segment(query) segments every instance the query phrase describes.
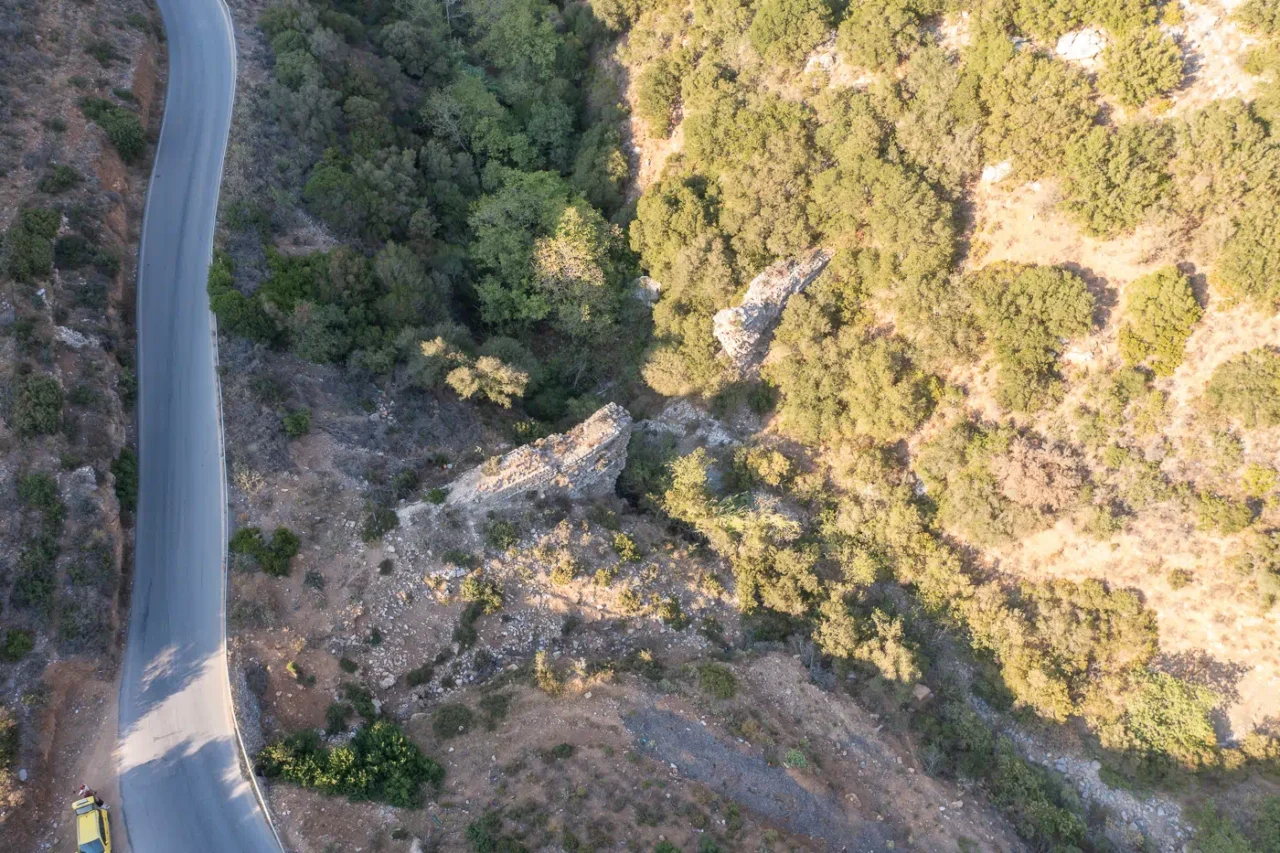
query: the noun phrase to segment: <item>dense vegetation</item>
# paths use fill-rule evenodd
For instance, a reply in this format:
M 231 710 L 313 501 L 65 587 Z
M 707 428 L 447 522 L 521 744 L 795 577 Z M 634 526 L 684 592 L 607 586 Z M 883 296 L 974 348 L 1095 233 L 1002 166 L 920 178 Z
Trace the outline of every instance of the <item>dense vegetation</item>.
M 1241 476 L 1244 442 L 1232 431 L 1280 424 L 1280 356 L 1264 347 L 1222 361 L 1202 391 L 1198 412 L 1222 461 L 1213 472 L 1175 463 L 1173 441 L 1155 447 L 1169 420 L 1169 384 L 1205 311 L 1187 266 L 1167 266 L 1128 281 L 1102 281 L 1074 266 L 983 260 L 986 247 L 967 241 L 962 213 L 983 165 L 1008 161 L 1013 181 L 1052 180 L 1058 209 L 1092 238 L 1119 238 L 1156 223 L 1195 234 L 1212 258 L 1212 291 L 1269 315 L 1278 305 L 1275 194 L 1280 155 L 1265 107 L 1224 100 L 1168 118 L 1160 101 L 1183 83 L 1183 57 L 1150 3 L 996 2 L 969 4 L 969 40 L 948 53 L 925 26 L 953 6 L 912 0 L 708 2 L 602 0 L 562 7 L 539 0 L 464 1 L 457 17 L 424 0 L 283 5 L 263 13 L 275 70 L 263 99 L 296 152 L 289 165 L 261 172 L 227 199 L 228 220 L 240 235 L 215 257 L 208 288 L 222 331 L 389 385 L 442 391 L 555 423 L 579 419 L 606 397 L 697 396 L 721 412 L 746 401 L 756 415 L 774 412 L 781 444 L 673 456 L 664 444 L 637 435 L 619 491 L 723 558 L 743 614 L 805 636 L 832 671 L 857 673 L 902 702 L 918 680 L 939 689 L 938 709 L 915 719 L 938 774 L 980 780 L 1023 837 L 1044 850 L 1087 847 L 1081 804 L 975 715 L 968 698 L 1050 722 L 1078 721 L 1111 772 L 1143 785 L 1276 763 L 1273 740 L 1220 747 L 1209 718 L 1223 697 L 1159 669 L 1156 617 L 1138 592 L 1100 580 L 1013 583 L 976 556 L 1065 521 L 1104 542 L 1146 509 L 1170 512 L 1214 535 L 1258 542 L 1241 562 L 1265 602 L 1280 564 L 1261 519 L 1276 489 L 1273 468 Z M 822 246 L 834 254 L 822 276 L 787 303 L 759 377 L 728 369 L 712 322 L 768 264 Z M 623 33 L 639 134 L 683 143 L 629 206 L 621 97 L 591 58 Z M 322 219 L 345 245 L 301 256 L 275 251 L 271 237 L 295 224 L 258 200 L 277 196 Z M 840 58 L 878 74 L 864 89 L 814 85 L 794 77 L 832 32 Z M 1104 27 L 1111 41 L 1096 79 L 1043 46 L 1085 24 Z M 279 774 L 335 792 L 346 787 L 323 776 L 331 753 L 304 740 L 279 746 Z M 475 643 L 474 619 L 502 608 L 502 589 L 478 573 L 463 580 L 459 646 Z M 289 547 L 248 528 L 232 546 L 275 574 L 288 573 Z M 1101 323 L 1119 331 L 1101 370 L 1068 367 L 1076 343 L 1099 344 Z M 735 692 L 731 671 L 711 664 L 697 670 L 701 690 L 719 702 Z M 650 319 L 627 289 L 641 271 L 662 285 Z M 441 738 L 474 724 L 465 706 L 441 705 L 435 721 Z M 1261 33 L 1274 31 L 1270 6 L 1250 3 L 1239 14 Z M 579 568 L 567 560 L 548 572 L 552 584 L 572 584 Z M 495 549 L 515 541 L 498 519 L 484 531 Z M 472 825 L 473 844 L 501 832 L 483 819 Z M 44 256 L 37 221 L 31 257 Z M 1170 573 L 1174 592 L 1192 582 Z

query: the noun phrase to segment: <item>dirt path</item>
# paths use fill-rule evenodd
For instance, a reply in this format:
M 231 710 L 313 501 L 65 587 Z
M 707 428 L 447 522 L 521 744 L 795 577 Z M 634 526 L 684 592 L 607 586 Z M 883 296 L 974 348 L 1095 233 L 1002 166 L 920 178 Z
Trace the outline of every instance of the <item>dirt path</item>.
M 708 786 L 720 794 L 741 804 L 790 831 L 825 841 L 831 850 L 852 851 L 889 850 L 902 843 L 885 823 L 851 820 L 839 803 L 805 789 L 784 770 L 771 767 L 761 758 L 724 744 L 707 729 L 668 711 L 646 708 L 627 715 L 623 721 L 641 749 L 673 767 L 681 774 Z

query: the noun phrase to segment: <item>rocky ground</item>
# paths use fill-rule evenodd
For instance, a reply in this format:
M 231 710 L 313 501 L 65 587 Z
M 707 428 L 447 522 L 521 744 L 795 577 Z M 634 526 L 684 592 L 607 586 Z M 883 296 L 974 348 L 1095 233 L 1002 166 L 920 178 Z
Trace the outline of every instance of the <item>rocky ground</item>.
M 99 98 L 135 115 L 145 132 L 154 134 L 160 123 L 165 69 L 162 31 L 156 10 L 140 0 L 35 3 L 7 0 L 0 7 L 0 230 L 9 232 L 9 248 L 0 264 L 0 387 L 4 388 L 0 434 L 0 633 L 29 632 L 35 646 L 16 663 L 0 662 L 0 709 L 18 723 L 17 751 L 8 767 L 0 760 L 0 831 L 6 850 L 68 849 L 70 826 L 63 811 L 81 781 L 96 787 L 106 799 L 118 801 L 111 751 L 116 728 L 117 663 L 127 599 L 132 523 L 117 494 L 113 466 L 132 439 L 134 269 L 149 160 L 146 150 L 127 165 L 99 125 L 86 117 L 80 106 L 85 97 Z M 17 480 L 32 473 L 53 476 L 64 511 L 46 594 L 13 596 L 15 585 L 32 564 L 25 557 L 38 520 L 18 507 Z M 60 213 L 53 267 L 49 274 L 19 275 L 12 263 L 13 227 L 27 207 Z M 38 435 L 21 434 L 15 419 L 15 387 L 23 375 L 51 375 L 64 391 L 57 428 Z M 116 850 L 128 850 L 122 821 L 116 820 Z

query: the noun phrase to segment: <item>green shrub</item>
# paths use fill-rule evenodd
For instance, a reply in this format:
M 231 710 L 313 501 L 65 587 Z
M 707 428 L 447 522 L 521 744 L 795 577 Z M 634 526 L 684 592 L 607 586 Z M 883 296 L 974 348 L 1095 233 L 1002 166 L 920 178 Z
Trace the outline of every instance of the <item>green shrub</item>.
M 343 795 L 353 801 L 372 800 L 400 807 L 420 807 L 422 784 L 438 789 L 445 775 L 443 767 L 423 754 L 394 724 L 383 720 L 361 727 L 349 745 L 330 749 L 322 745 L 315 731 L 300 732 L 270 744 L 256 756 L 256 771 L 268 778 L 277 778 L 330 795 Z
M 15 628 L 10 628 L 5 631 L 4 643 L 0 650 L 0 660 L 10 663 L 16 663 L 20 661 L 35 648 L 34 637 L 30 632 Z
M 997 263 L 979 270 L 971 280 L 970 286 L 978 309 L 978 324 L 992 348 L 998 368 L 996 396 L 1001 405 L 1016 411 L 1032 411 L 1056 396 L 1060 384 L 1055 362 L 1066 341 L 1084 335 L 1092 326 L 1093 298 L 1079 276 L 1060 268 Z
M 1151 99 L 1165 95 L 1180 85 L 1184 73 L 1181 49 L 1172 39 L 1157 28 L 1152 27 L 1134 33 L 1125 38 L 1113 40 L 1102 53 L 1104 67 L 1098 78 L 1099 86 L 1126 106 L 1134 108 L 1141 107 Z
M 265 540 L 261 530 L 256 527 L 245 527 L 236 531 L 229 543 L 229 551 L 234 554 L 247 555 L 255 560 L 264 573 L 276 577 L 283 577 L 289 575 L 291 559 L 300 551 L 300 539 L 288 528 L 278 526 L 270 541 Z
M 20 282 L 28 282 L 47 276 L 53 270 L 54 256 L 53 241 L 61 225 L 61 214 L 54 210 L 38 208 L 23 209 L 8 230 L 9 270 L 14 279 Z
M 339 734 L 346 730 L 350 716 L 355 712 L 350 704 L 338 702 L 333 702 L 326 708 L 326 724 L 325 731 L 327 735 L 332 736 Z
M 1195 509 L 1197 517 L 1197 526 L 1203 530 L 1212 530 L 1227 535 L 1239 532 L 1252 524 L 1255 516 L 1253 509 L 1245 502 L 1206 492 L 1201 492 L 1196 499 Z
M 718 664 L 704 664 L 698 668 L 699 685 L 704 692 L 716 699 L 725 700 L 732 698 L 736 692 L 736 677 L 728 668 Z
M 1252 300 L 1271 312 L 1280 307 L 1280 216 L 1275 205 L 1268 200 L 1248 204 L 1234 219 L 1232 231 L 1224 243 L 1211 274 L 1212 283 L 1228 296 Z
M 757 6 L 748 34 L 751 43 L 767 64 L 795 67 L 803 63 L 808 54 L 826 37 L 830 24 L 830 10 L 825 0 L 762 0 Z
M 1170 179 L 1165 167 L 1170 150 L 1171 136 L 1163 125 L 1130 123 L 1114 127 L 1098 127 L 1072 142 L 1067 149 L 1063 185 L 1063 208 L 1091 234 L 1102 237 L 1114 237 L 1132 230 L 1161 205 L 1170 193 Z
M 1171 589 L 1177 591 L 1185 588 L 1193 583 L 1194 579 L 1194 575 L 1190 572 L 1184 569 L 1173 569 L 1167 574 L 1166 579 Z
M 479 706 L 485 717 L 486 728 L 491 731 L 495 729 L 498 722 L 505 718 L 510 708 L 511 698 L 509 694 L 493 693 L 482 696 L 479 702 Z
M 1246 428 L 1275 426 L 1280 423 L 1280 353 L 1264 348 L 1258 348 L 1237 355 L 1220 364 L 1211 375 L 1203 398 L 1212 413 L 1239 421 Z
M 94 38 L 85 44 L 85 52 L 99 62 L 101 66 L 106 67 L 124 58 L 110 41 L 102 38 Z
M 309 433 L 311 425 L 311 414 L 309 409 L 300 409 L 284 415 L 281 422 L 285 433 L 291 438 L 297 439 Z
M 1126 362 L 1132 365 L 1148 362 L 1157 376 L 1170 376 L 1183 361 L 1186 342 L 1203 312 L 1196 299 L 1188 278 L 1171 265 L 1133 281 L 1125 290 L 1125 317 L 1119 333 L 1120 353 Z
M 482 577 L 478 574 L 473 574 L 464 579 L 460 587 L 459 594 L 463 601 L 476 603 L 483 614 L 489 615 L 500 612 L 503 602 L 501 589 L 496 582 Z
M 369 543 L 377 541 L 387 533 L 399 527 L 399 518 L 395 510 L 390 507 L 371 503 L 366 509 L 366 514 L 361 529 L 361 537 L 364 542 Z
M 528 853 L 528 848 L 514 837 L 503 833 L 503 819 L 501 811 L 495 809 L 486 811 L 481 817 L 467 826 L 466 839 L 474 853 Z
M 435 487 L 427 491 L 425 498 L 429 503 L 439 505 L 444 503 L 447 497 L 447 492 L 444 488 Z
M 484 537 L 487 544 L 494 549 L 505 551 L 515 545 L 519 539 L 518 529 L 513 522 L 501 519 L 493 519 L 486 523 L 484 530 Z
M 112 145 L 126 163 L 133 164 L 140 160 L 146 149 L 146 139 L 145 132 L 134 113 L 127 109 L 115 105 L 105 99 L 89 97 L 82 100 L 81 107 L 86 117 L 97 124 L 103 129 Z
M 1247 30 L 1265 35 L 1273 35 L 1280 32 L 1280 3 L 1275 0 L 1248 0 L 1236 9 L 1234 16 Z
M 643 558 L 639 548 L 632 537 L 624 533 L 619 532 L 615 534 L 612 540 L 612 548 L 618 556 L 620 561 L 633 563 L 638 562 Z
M 31 374 L 17 379 L 11 422 L 18 434 L 27 437 L 53 434 L 59 429 L 64 400 L 62 387 L 54 377 L 42 374 Z
M 425 664 L 410 670 L 406 674 L 406 684 L 410 687 L 418 687 L 430 682 L 434 674 L 434 668 L 429 664 Z
M 50 194 L 58 194 L 66 191 L 78 185 L 82 180 L 78 171 L 72 167 L 64 164 L 55 164 L 50 172 L 41 178 L 37 185 L 39 191 Z
M 136 509 L 138 490 L 138 462 L 136 453 L 130 448 L 126 447 L 121 449 L 120 454 L 111 466 L 114 482 L 114 490 L 122 510 L 128 512 L 132 512 Z
M 474 716 L 472 711 L 465 705 L 457 703 L 446 703 L 437 707 L 432 715 L 432 729 L 438 739 L 448 739 L 464 734 L 469 731 L 472 725 Z

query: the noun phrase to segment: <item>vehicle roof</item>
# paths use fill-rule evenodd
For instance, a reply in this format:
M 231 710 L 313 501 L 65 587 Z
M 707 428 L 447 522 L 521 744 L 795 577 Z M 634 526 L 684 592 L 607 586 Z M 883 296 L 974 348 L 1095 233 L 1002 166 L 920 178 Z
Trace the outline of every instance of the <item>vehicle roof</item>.
M 101 839 L 100 826 L 96 809 L 77 815 L 77 844 L 83 844 L 90 841 Z

